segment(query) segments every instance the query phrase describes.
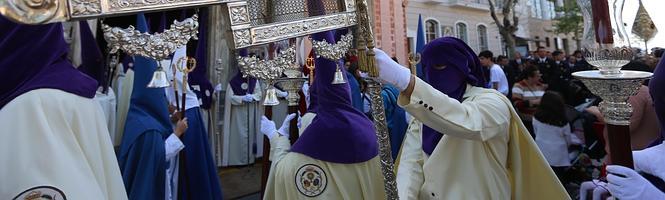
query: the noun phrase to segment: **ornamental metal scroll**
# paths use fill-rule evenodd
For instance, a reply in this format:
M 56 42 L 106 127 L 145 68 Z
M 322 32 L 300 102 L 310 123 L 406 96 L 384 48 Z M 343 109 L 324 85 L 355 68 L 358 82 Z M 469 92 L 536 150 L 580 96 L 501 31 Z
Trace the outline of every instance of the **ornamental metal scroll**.
M 194 14 L 193 16 L 182 21 L 174 21 L 170 28 L 161 33 L 150 34 L 136 30 L 133 26 L 129 26 L 129 28 L 124 29 L 116 27 L 111 27 L 105 24 L 102 27 L 104 33 L 104 37 L 108 43 L 110 49 L 110 53 L 114 53 L 121 50 L 130 55 L 138 55 L 158 60 L 162 60 L 167 58 L 179 48 L 187 44 L 190 39 L 197 39 L 198 29 L 198 15 Z
M 57 22 L 108 17 L 120 15 L 127 15 L 142 12 L 150 12 L 212 5 L 232 2 L 238 0 L 0 0 L 0 14 L 16 22 L 27 24 L 43 24 Z
M 326 15 L 314 16 L 309 16 L 306 4 L 306 0 L 248 0 L 226 3 L 228 11 L 234 44 L 236 49 L 265 44 L 282 40 L 304 36 L 320 32 L 348 27 L 356 25 L 356 8 L 355 0 L 322 0 Z
M 292 46 L 281 52 L 274 58 L 270 60 L 262 60 L 254 56 L 245 57 L 241 56 L 237 56 L 238 64 L 239 68 L 243 75 L 243 77 L 250 76 L 258 79 L 265 80 L 274 80 L 281 77 L 284 72 L 288 66 L 292 66 L 295 61 L 295 47 Z

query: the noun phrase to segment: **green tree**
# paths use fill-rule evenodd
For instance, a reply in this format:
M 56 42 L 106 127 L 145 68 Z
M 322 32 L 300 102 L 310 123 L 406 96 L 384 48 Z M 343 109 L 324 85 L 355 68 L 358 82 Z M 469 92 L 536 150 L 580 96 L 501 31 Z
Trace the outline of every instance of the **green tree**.
M 577 4 L 576 0 L 563 0 L 563 6 L 558 6 L 554 9 L 557 13 L 553 26 L 554 32 L 558 34 L 573 35 L 575 38 L 577 48 L 580 48 L 581 44 L 581 39 L 583 32 L 583 18 L 580 9 Z

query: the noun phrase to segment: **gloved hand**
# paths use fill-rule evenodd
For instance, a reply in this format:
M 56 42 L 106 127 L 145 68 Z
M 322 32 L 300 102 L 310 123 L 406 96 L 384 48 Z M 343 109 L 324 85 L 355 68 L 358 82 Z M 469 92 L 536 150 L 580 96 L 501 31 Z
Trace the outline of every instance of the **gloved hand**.
M 277 136 L 278 131 L 277 131 L 275 123 L 264 116 L 262 116 L 261 120 L 261 124 L 260 131 L 270 139 L 271 139 L 276 136 Z
M 636 171 L 641 171 L 658 177 L 665 180 L 665 144 L 661 144 L 656 146 L 655 146 L 639 151 L 633 151 L 633 156 L 635 168 Z
M 396 87 L 401 91 L 404 91 L 408 86 L 411 79 L 411 73 L 409 69 L 403 66 L 396 62 L 389 56 L 386 53 L 379 49 L 374 49 L 376 56 L 377 65 L 379 69 L 379 78 L 384 81 L 391 84 Z
M 251 94 L 245 94 L 247 95 L 243 96 L 242 101 L 245 102 L 249 103 L 254 101 L 254 96 Z
M 635 171 L 629 168 L 617 165 L 609 165 L 606 169 L 608 173 L 607 177 L 608 185 L 608 189 L 613 196 L 622 200 L 632 200 L 655 199 L 665 199 L 665 194 L 658 189 L 643 177 Z
M 298 129 L 301 129 L 302 123 L 301 121 L 302 117 L 301 117 L 302 115 L 300 111 L 298 111 L 298 117 L 297 121 L 298 119 L 297 125 Z
M 281 98 L 284 98 L 288 96 L 288 92 L 283 91 L 279 90 L 277 90 L 277 96 Z
M 296 114 L 294 113 L 290 114 L 284 119 L 282 125 L 277 132 L 283 136 L 288 136 L 289 134 L 289 127 L 290 121 L 294 119 L 296 116 Z

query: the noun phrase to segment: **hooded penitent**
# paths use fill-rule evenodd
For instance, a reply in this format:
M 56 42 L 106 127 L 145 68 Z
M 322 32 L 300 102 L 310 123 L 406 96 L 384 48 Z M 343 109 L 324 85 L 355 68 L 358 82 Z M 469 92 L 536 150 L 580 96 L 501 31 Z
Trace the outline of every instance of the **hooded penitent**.
M 135 74 L 129 109 L 127 116 L 123 137 L 118 158 L 126 188 L 130 199 L 164 199 L 165 191 L 164 185 L 165 181 L 166 161 L 165 154 L 164 139 L 172 133 L 172 127 L 170 122 L 166 99 L 163 88 L 150 88 L 146 87 L 150 81 L 154 72 L 157 68 L 157 62 L 151 59 L 139 56 L 134 56 L 134 70 Z M 141 13 L 137 18 L 137 30 L 144 32 L 148 30 L 145 18 Z
M 0 80 L 2 80 L 2 84 L 0 84 L 0 109 L 15 98 L 32 90 L 46 88 L 57 89 L 87 98 L 92 98 L 95 94 L 97 86 L 97 82 L 93 79 L 77 70 L 67 59 L 68 48 L 63 36 L 63 30 L 62 25 L 58 23 L 43 25 L 23 25 L 15 23 L 1 16 L 0 18 L 0 52 L 4 56 L 0 60 Z M 33 57 L 39 54 L 39 58 Z
M 334 74 L 336 70 L 336 61 L 329 60 L 321 57 L 316 59 L 316 79 L 313 86 L 315 90 L 311 97 L 317 115 L 311 123 L 292 147 L 291 151 L 303 154 L 319 160 L 336 163 L 356 163 L 368 161 L 378 155 L 377 141 L 373 124 L 365 115 L 351 106 L 350 91 L 348 84 L 332 84 Z M 318 41 L 325 40 L 329 43 L 335 43 L 333 32 L 325 32 L 313 35 L 313 39 Z
M 191 86 L 195 88 L 194 92 L 201 101 L 201 108 L 205 109 L 209 109 L 211 108 L 213 89 L 212 83 L 208 80 L 207 76 L 208 60 L 206 55 L 207 53 L 207 26 L 208 12 L 204 9 L 200 11 L 199 22 L 199 29 L 198 38 L 195 56 L 196 62 L 196 67 L 193 72 L 188 74 L 188 82 Z
M 239 70 L 236 75 L 230 80 L 230 85 L 234 95 L 242 96 L 243 95 L 249 94 L 253 94 L 254 92 L 255 87 L 257 83 L 257 80 L 251 76 L 243 77 L 243 75 Z M 243 49 L 239 50 L 239 55 L 243 57 L 249 56 L 248 55 L 248 53 L 246 49 Z
M 444 37 L 433 40 L 423 48 L 422 63 L 426 83 L 452 98 L 462 102 L 462 98 L 468 84 L 477 87 L 485 87 L 486 83 L 483 69 L 476 55 L 470 47 L 460 39 L 449 37 Z M 423 125 L 423 133 L 422 137 L 423 143 L 423 149 L 428 155 L 432 153 L 439 141 L 444 135 L 427 126 Z

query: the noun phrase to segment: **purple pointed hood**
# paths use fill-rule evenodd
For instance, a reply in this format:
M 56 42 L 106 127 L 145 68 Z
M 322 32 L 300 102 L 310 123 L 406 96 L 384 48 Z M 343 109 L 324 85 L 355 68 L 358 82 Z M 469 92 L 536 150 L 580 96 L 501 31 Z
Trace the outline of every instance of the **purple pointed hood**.
M 108 67 L 104 63 L 104 59 L 100 48 L 86 20 L 83 20 L 79 22 L 80 24 L 80 28 L 81 52 L 82 64 L 78 68 L 79 70 L 98 81 L 100 85 L 107 82 L 106 78 Z
M 2 80 L 2 84 L 0 84 L 0 109 L 17 97 L 32 90 L 46 88 L 56 89 L 87 98 L 92 98 L 95 94 L 97 86 L 97 82 L 93 79 L 77 70 L 67 59 L 68 48 L 63 35 L 63 29 L 61 24 L 57 23 L 42 25 L 24 25 L 15 23 L 0 15 L 0 55 L 2 55 L 2 59 L 0 59 L 0 80 Z
M 423 50 L 422 59 L 422 65 L 426 82 L 438 90 L 452 98 L 462 102 L 462 98 L 468 84 L 478 87 L 486 87 L 486 82 L 483 67 L 481 66 L 478 58 L 471 48 L 461 40 L 453 37 L 442 37 L 434 40 L 426 45 Z M 443 135 L 423 124 L 423 149 L 428 155 L 432 153 L 434 149 Z
M 198 87 L 198 90 L 194 90 L 194 92 L 201 101 L 201 108 L 205 109 L 209 109 L 211 108 L 213 89 L 212 83 L 210 81 L 207 77 L 208 62 L 207 53 L 206 48 L 207 50 L 207 19 L 208 13 L 206 9 L 202 9 L 200 13 L 199 22 L 199 29 L 197 45 L 195 56 L 197 65 L 193 72 L 188 74 L 188 83 L 193 87 Z
M 332 83 L 336 68 L 336 61 L 329 60 L 324 58 L 316 58 L 316 80 L 314 84 L 316 99 L 318 103 L 316 110 L 317 115 L 292 147 L 291 151 L 303 154 L 316 159 L 328 162 L 339 163 L 356 163 L 368 161 L 378 155 L 378 146 L 373 123 L 362 113 L 351 106 L 350 89 L 348 84 L 342 84 L 336 85 Z M 313 39 L 318 41 L 325 40 L 329 43 L 335 43 L 333 33 L 330 31 L 322 33 L 314 34 Z

